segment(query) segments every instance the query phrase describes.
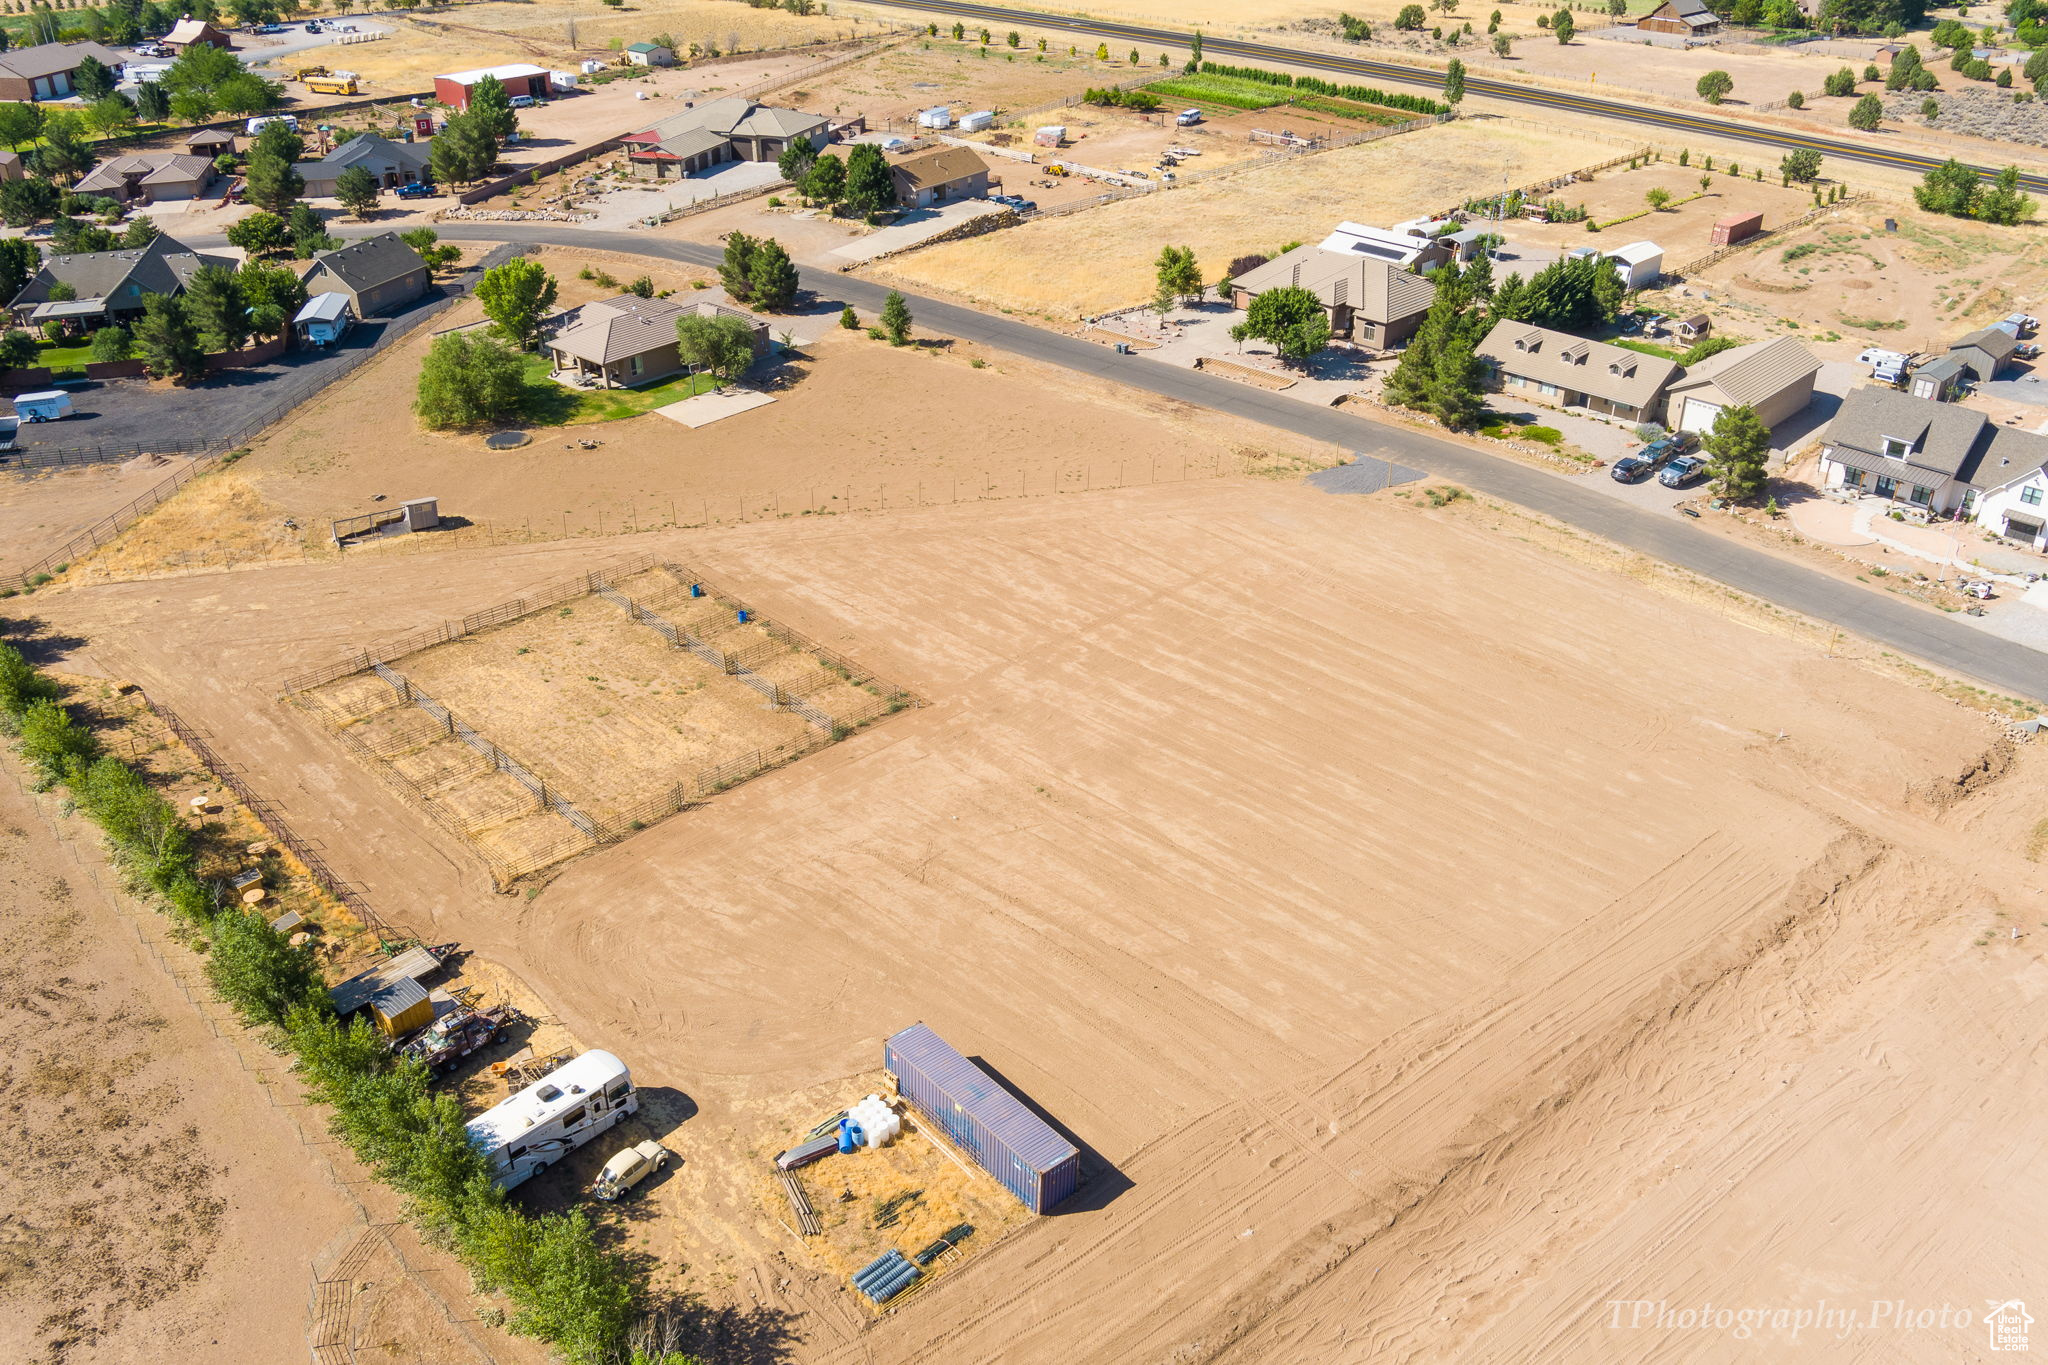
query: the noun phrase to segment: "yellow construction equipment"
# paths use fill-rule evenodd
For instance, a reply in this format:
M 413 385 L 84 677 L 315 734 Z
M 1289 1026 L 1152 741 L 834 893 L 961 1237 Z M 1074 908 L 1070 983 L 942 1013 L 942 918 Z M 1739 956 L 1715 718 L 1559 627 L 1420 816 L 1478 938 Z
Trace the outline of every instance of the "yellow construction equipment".
M 314 65 L 299 68 L 293 72 L 293 79 L 303 82 L 312 77 L 330 75 L 329 68 L 323 65 Z
M 309 92 L 318 94 L 351 96 L 360 93 L 356 78 L 351 75 L 327 75 L 307 78 L 303 81 Z
M 1062 177 L 1069 175 L 1069 170 L 1065 164 L 1053 161 L 1045 166 L 1046 173 L 1053 176 Z

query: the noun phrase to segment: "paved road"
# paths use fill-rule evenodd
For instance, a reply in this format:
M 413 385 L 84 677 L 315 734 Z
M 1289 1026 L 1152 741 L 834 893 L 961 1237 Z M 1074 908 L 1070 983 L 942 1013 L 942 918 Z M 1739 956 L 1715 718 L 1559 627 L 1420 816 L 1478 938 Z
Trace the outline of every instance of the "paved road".
M 1837 158 L 1921 172 L 1940 164 L 1941 159 L 1883 147 L 1881 134 L 1867 134 L 1854 141 L 1759 125 L 1638 102 L 1604 98 L 1469 75 L 1466 84 L 1468 94 L 1650 126 L 1789 149 L 1806 146 Z M 1441 89 L 1444 77 L 1440 70 L 1372 58 L 1354 57 L 1203 35 L 1204 55 L 1213 59 L 1246 58 L 1328 72 L 1348 82 L 1364 79 Z M 1111 22 L 959 0 L 871 0 L 878 4 L 1006 25 L 1021 23 L 1081 33 L 1118 43 L 1139 42 L 1188 48 L 1192 32 Z M 2022 175 L 2022 186 L 2033 193 L 2048 192 L 2048 175 Z M 1975 166 L 1980 175 L 1990 178 L 1998 168 Z
M 1102 346 L 997 316 L 908 294 L 907 301 L 920 327 L 1264 424 L 1451 480 L 1695 572 L 1798 613 L 1830 623 L 2008 694 L 2048 701 L 2048 654 L 1997 637 L 1902 600 L 1856 587 L 1563 477 L 1426 434 L 1303 403 L 1280 394 L 1114 352 Z M 450 223 L 437 226 L 443 240 L 500 241 L 603 250 L 715 268 L 723 254 L 719 247 L 630 232 L 592 232 L 561 224 Z M 869 281 L 812 270 L 806 275 L 824 302 L 878 314 L 888 290 Z M 365 235 L 375 228 L 340 226 L 344 235 Z

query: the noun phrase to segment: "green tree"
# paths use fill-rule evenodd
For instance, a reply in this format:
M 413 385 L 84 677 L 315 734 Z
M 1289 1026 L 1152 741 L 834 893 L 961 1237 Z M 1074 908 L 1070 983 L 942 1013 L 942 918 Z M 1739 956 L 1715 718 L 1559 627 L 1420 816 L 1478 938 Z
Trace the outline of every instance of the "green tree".
M 800 186 L 817 156 L 817 151 L 808 140 L 800 138 L 791 141 L 777 159 L 777 169 L 782 178 L 794 186 Z
M 1731 405 L 1722 408 L 1702 443 L 1707 455 L 1707 471 L 1716 496 L 1735 502 L 1749 501 L 1762 493 L 1767 483 L 1766 466 L 1770 448 L 1770 432 L 1748 405 Z
M 94 331 L 88 346 L 90 360 L 101 363 L 124 361 L 131 358 L 134 349 L 132 339 L 126 328 L 118 325 L 109 325 Z
M 126 98 L 118 94 L 110 94 L 90 104 L 83 114 L 84 121 L 94 133 L 104 138 L 116 135 L 132 127 L 136 121 L 134 108 Z
M 195 270 L 188 280 L 182 301 L 184 315 L 199 334 L 200 345 L 210 353 L 240 350 L 248 340 L 248 304 L 234 271 L 228 267 L 209 265 Z
M 35 336 L 26 330 L 11 329 L 0 335 L 0 370 L 26 369 L 35 365 L 39 359 L 40 349 Z
M 1253 299 L 1243 324 L 1243 336 L 1268 341 L 1284 359 L 1301 362 L 1327 346 L 1331 335 L 1327 313 L 1313 291 L 1294 287 L 1280 287 L 1263 292 Z
M 263 307 L 274 308 L 289 317 L 296 314 L 307 300 L 307 290 L 298 272 L 284 266 L 252 260 L 244 262 L 236 272 L 237 283 L 245 299 L 252 309 Z
M 284 213 L 304 191 L 304 180 L 291 161 L 266 148 L 259 143 L 249 157 L 245 171 L 244 192 L 248 201 L 274 213 Z
M 449 119 L 440 133 L 429 144 L 430 163 L 435 179 L 444 183 L 472 183 L 487 176 L 495 164 L 500 144 L 482 120 L 469 114 L 462 114 Z
M 228 226 L 226 236 L 230 244 L 253 256 L 261 256 L 281 251 L 289 245 L 290 237 L 285 221 L 276 214 L 265 211 L 254 211 Z
M 13 227 L 29 227 L 54 215 L 59 203 L 58 191 L 50 183 L 38 177 L 12 181 L 0 181 L 0 220 Z
M 1719 105 L 1734 88 L 1732 77 L 1724 70 L 1715 69 L 1703 74 L 1696 83 L 1696 91 L 1700 97 L 1711 105 Z
M 435 339 L 421 365 L 414 407 L 424 426 L 434 429 L 470 428 L 498 422 L 519 413 L 527 396 L 522 355 L 490 337 L 453 332 Z
M 75 768 L 82 769 L 97 756 L 98 745 L 90 731 L 76 723 L 68 710 L 55 702 L 47 699 L 31 703 L 18 719 L 18 742 L 21 753 L 51 782 L 61 780 Z
M 1940 106 L 1938 101 L 1930 97 L 1923 100 L 1920 110 L 1922 116 L 1930 122 L 1936 120 L 1940 113 Z
M 1492 40 L 1492 49 L 1496 56 L 1502 59 L 1508 59 L 1512 54 L 1512 41 L 1508 34 L 1494 33 Z
M 2029 220 L 2032 216 L 2036 201 L 2019 191 L 2019 169 L 2009 165 L 1995 179 L 1991 187 L 1983 191 L 1976 206 L 1975 215 L 1979 220 L 2004 225 L 2014 225 Z
M 231 908 L 211 920 L 205 970 L 210 986 L 251 1026 L 279 1026 L 294 1009 L 325 999 L 325 989 L 312 945 L 291 947 L 284 932 L 272 928 L 263 918 Z
M 88 53 L 82 56 L 72 74 L 72 84 L 80 96 L 88 103 L 96 102 L 114 93 L 117 83 L 115 75 L 109 67 Z
M 1447 66 L 1442 98 L 1446 104 L 1455 105 L 1461 103 L 1465 94 L 1466 69 L 1462 61 L 1453 58 Z
M 852 331 L 859 330 L 860 324 L 857 313 L 851 305 L 847 305 L 842 308 L 839 322 L 842 329 Z
M 848 205 L 858 214 L 869 217 L 895 205 L 897 201 L 893 178 L 886 160 L 879 147 L 862 142 L 853 146 L 848 152 L 845 198 Z
M 10 300 L 16 297 L 41 268 L 41 254 L 33 243 L 19 237 L 0 238 L 0 297 Z
M 1855 94 L 1857 82 L 1856 74 L 1850 67 L 1843 67 L 1824 78 L 1823 93 L 1831 97 L 1845 97 Z
M 440 244 L 437 231 L 431 228 L 422 226 L 400 234 L 401 240 L 414 250 L 428 265 L 430 269 L 442 269 L 454 263 L 460 257 L 461 249 L 453 244 Z
M 335 195 L 339 203 L 354 214 L 358 220 L 366 221 L 379 202 L 380 188 L 376 179 L 365 166 L 354 165 L 345 168 L 335 180 Z
M 151 377 L 169 379 L 181 384 L 194 382 L 205 374 L 205 360 L 197 329 L 187 317 L 178 300 L 161 294 L 146 294 L 144 298 L 144 314 L 132 324 L 132 333 L 137 353 Z
M 538 335 L 539 324 L 557 298 L 557 285 L 553 276 L 539 262 L 521 257 L 511 260 L 485 271 L 477 282 L 475 294 L 486 315 L 492 320 L 494 332 L 523 350 L 531 349 Z
M 902 295 L 892 289 L 886 297 L 880 317 L 880 325 L 892 345 L 900 347 L 909 343 L 912 315 Z
M 318 252 L 333 249 L 341 245 L 340 239 L 327 234 L 320 214 L 308 204 L 299 203 L 292 206 L 287 222 L 287 230 L 291 239 L 294 255 L 300 259 L 310 259 Z
M 0 716 L 8 729 L 18 728 L 19 720 L 33 704 L 39 701 L 55 700 L 61 690 L 56 683 L 33 668 L 15 646 L 0 641 Z
M 1785 155 L 1781 161 L 1781 176 L 1788 183 L 1810 184 L 1818 179 L 1822 165 L 1822 155 L 1818 150 L 1810 148 L 1798 148 Z
M 1653 187 L 1645 192 L 1645 199 L 1651 211 L 1661 211 L 1670 203 L 1672 196 L 1669 191 L 1661 187 Z
M 846 167 L 837 155 L 828 153 L 816 157 L 802 180 L 799 190 L 807 199 L 828 205 L 836 205 L 843 198 L 846 188 Z
M 1884 112 L 1881 99 L 1875 94 L 1866 94 L 1852 107 L 1847 120 L 1850 126 L 1863 131 L 1876 131 L 1882 122 Z
M 677 319 L 678 349 L 684 363 L 712 374 L 721 382 L 734 382 L 750 368 L 755 359 L 754 344 L 755 328 L 743 319 L 726 314 L 708 316 L 685 314 Z
M 1916 73 L 1924 69 L 1918 48 L 1908 43 L 1895 56 L 1886 77 L 1885 88 L 1889 91 L 1904 91 L 1912 88 Z
M 471 87 L 466 115 L 477 122 L 497 145 L 503 145 L 518 129 L 517 111 L 511 105 L 509 93 L 499 78 L 487 74 Z
M 757 311 L 775 311 L 788 308 L 794 303 L 799 287 L 799 273 L 785 249 L 774 238 L 766 238 L 757 243 L 749 270 L 749 302 Z
M 138 117 L 144 121 L 152 123 L 160 123 L 169 119 L 171 94 L 158 82 L 143 82 L 136 88 L 133 97 Z
M 722 262 L 719 268 L 721 284 L 728 296 L 736 303 L 744 303 L 752 296 L 752 271 L 758 245 L 755 239 L 743 232 L 733 230 L 727 237 Z
M 1206 291 L 1200 268 L 1192 248 L 1165 246 L 1155 262 L 1155 279 L 1158 292 L 1166 298 L 1200 299 Z
M 1427 23 L 1427 14 L 1420 4 L 1407 4 L 1398 12 L 1394 21 L 1394 27 L 1400 31 L 1420 31 Z
M 23 144 L 33 142 L 41 135 L 45 114 L 41 104 L 21 102 L 0 104 L 0 142 L 5 142 L 9 148 L 19 150 Z
M 1975 171 L 1952 158 L 1943 164 L 1928 171 L 1914 193 L 1915 201 L 1922 210 L 1959 217 L 1974 217 L 1982 191 L 1982 184 Z
M 94 157 L 83 136 L 83 120 L 78 114 L 65 111 L 45 115 L 42 144 L 34 153 L 37 169 L 50 178 L 65 181 L 74 180 L 93 165 Z
M 1551 29 L 1560 44 L 1569 44 L 1575 36 L 1575 22 L 1570 11 L 1566 9 L 1559 9 L 1552 20 Z
M 240 72 L 224 81 L 212 91 L 211 102 L 220 112 L 241 116 L 253 115 L 275 106 L 282 101 L 282 88 L 275 83 L 267 81 L 250 72 Z

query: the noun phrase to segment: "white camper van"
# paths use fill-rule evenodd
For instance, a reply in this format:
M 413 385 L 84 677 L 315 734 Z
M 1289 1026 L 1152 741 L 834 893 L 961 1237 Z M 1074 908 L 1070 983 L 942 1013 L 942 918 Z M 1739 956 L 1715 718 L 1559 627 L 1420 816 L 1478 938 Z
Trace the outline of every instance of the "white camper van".
M 511 1189 L 637 1111 L 637 1095 L 626 1066 L 611 1053 L 595 1050 L 582 1054 L 466 1124 L 471 1141 L 488 1159 L 496 1184 Z

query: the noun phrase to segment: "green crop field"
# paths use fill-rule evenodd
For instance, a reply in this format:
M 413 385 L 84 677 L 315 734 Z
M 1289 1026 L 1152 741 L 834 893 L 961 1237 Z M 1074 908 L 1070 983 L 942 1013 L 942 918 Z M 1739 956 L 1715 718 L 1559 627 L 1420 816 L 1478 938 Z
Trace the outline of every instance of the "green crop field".
M 1399 123 L 1413 116 L 1377 106 L 1311 93 L 1306 93 L 1243 78 L 1212 73 L 1201 73 L 1171 77 L 1151 84 L 1145 89 L 1171 100 L 1209 104 L 1254 111 L 1285 105 L 1324 115 L 1370 123 Z

